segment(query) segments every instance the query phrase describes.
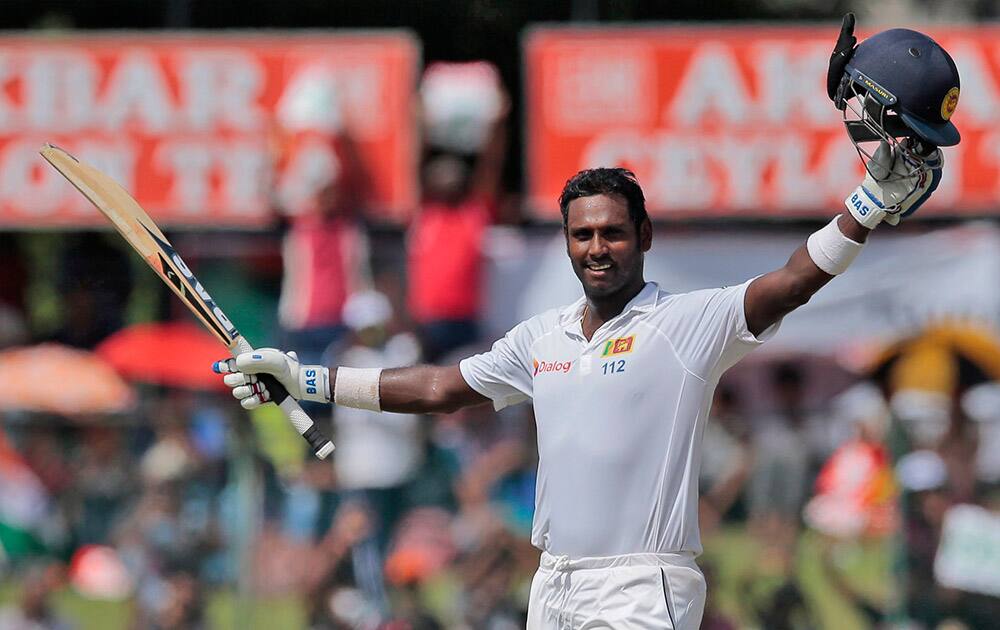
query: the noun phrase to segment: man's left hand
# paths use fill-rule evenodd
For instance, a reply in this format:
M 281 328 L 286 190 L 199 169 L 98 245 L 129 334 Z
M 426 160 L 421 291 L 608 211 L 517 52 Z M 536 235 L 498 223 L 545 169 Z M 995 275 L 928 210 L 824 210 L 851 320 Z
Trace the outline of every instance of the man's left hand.
M 855 219 L 866 228 L 873 229 L 883 221 L 896 226 L 901 219 L 909 216 L 918 210 L 939 185 L 943 170 L 943 153 L 936 147 L 931 154 L 918 163 L 905 152 L 883 141 L 867 164 L 866 175 L 861 185 L 845 200 L 845 204 Z

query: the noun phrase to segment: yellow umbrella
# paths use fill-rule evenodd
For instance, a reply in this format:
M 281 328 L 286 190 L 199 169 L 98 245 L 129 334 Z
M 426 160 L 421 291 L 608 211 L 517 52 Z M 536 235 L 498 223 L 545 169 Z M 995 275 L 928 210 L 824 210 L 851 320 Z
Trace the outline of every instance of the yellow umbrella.
M 892 344 L 879 353 L 872 363 L 870 372 L 892 391 L 910 389 L 937 392 L 951 396 L 960 386 L 966 386 L 988 381 L 1000 381 L 1000 339 L 991 330 L 972 324 L 958 323 L 931 326 L 919 334 Z
M 0 398 L 0 412 L 13 410 L 54 413 L 64 415 L 99 413 L 116 413 L 128 410 L 134 404 L 134 394 L 127 383 L 104 361 L 92 353 L 56 344 L 47 343 L 35 346 L 13 348 L 0 353 L 0 383 L 4 383 L 4 394 Z

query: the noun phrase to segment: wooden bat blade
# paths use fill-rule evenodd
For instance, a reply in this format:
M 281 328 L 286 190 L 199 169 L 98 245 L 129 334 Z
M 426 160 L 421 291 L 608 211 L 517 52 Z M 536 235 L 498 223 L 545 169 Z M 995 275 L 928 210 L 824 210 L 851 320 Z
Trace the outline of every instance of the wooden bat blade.
M 197 280 L 155 223 L 133 197 L 116 181 L 104 173 L 56 146 L 47 143 L 39 153 L 110 220 L 114 227 L 181 299 L 211 333 L 228 348 L 232 349 L 239 334 L 231 322 Z
M 138 202 L 115 180 L 87 163 L 79 160 L 61 148 L 51 144 L 47 144 L 40 150 L 40 154 L 110 220 L 119 232 L 144 256 L 154 254 L 156 248 L 143 233 L 147 231 L 151 232 L 166 243 L 166 238 Z
M 160 230 L 138 203 L 121 185 L 97 169 L 83 162 L 56 146 L 47 143 L 40 151 L 41 155 L 110 220 L 116 229 L 203 323 L 234 355 L 252 350 L 252 346 L 238 332 L 230 321 L 199 282 Z M 308 441 L 317 457 L 323 459 L 334 450 L 334 445 L 326 438 L 296 401 L 274 377 L 262 374 L 261 381 L 266 383 L 272 397 L 298 432 Z

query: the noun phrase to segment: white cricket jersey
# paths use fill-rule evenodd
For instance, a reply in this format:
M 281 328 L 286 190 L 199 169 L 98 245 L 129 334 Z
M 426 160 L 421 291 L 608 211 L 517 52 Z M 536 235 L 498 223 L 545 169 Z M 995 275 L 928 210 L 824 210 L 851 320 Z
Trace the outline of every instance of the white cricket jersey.
M 497 409 L 531 399 L 534 405 L 539 456 L 532 543 L 548 553 L 579 558 L 637 553 L 702 552 L 697 521 L 697 491 L 701 438 L 715 387 L 723 372 L 777 331 L 777 323 L 757 338 L 748 331 L 744 311 L 744 296 L 751 280 L 741 285 L 672 295 L 649 282 L 618 316 L 603 324 L 588 342 L 582 333 L 584 298 L 565 308 L 552 310 L 519 323 L 488 351 L 461 361 L 461 374 L 472 388 L 491 399 Z

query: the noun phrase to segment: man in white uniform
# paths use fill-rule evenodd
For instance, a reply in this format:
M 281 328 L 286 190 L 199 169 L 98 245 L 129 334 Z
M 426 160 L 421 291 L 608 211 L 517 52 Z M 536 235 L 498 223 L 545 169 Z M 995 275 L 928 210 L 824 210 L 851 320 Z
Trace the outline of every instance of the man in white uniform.
M 270 398 L 253 373 L 273 373 L 295 397 L 372 410 L 406 413 L 436 413 L 491 401 L 496 408 L 531 400 L 536 416 L 539 460 L 532 542 L 544 552 L 530 592 L 528 629 L 695 629 L 700 626 L 706 585 L 694 559 L 701 550 L 697 521 L 697 489 L 700 443 L 714 389 L 723 372 L 773 334 L 780 320 L 850 264 L 873 228 L 884 220 L 893 224 L 924 202 L 941 179 L 940 151 L 917 156 L 910 140 L 895 143 L 886 137 L 867 163 L 868 176 L 846 201 L 847 210 L 797 248 L 784 267 L 736 286 L 675 295 L 643 278 L 643 254 L 651 248 L 652 232 L 641 189 L 631 173 L 619 168 L 584 170 L 568 181 L 560 198 L 567 252 L 584 294 L 577 302 L 521 322 L 487 352 L 466 359 L 456 366 L 423 366 L 383 370 L 306 366 L 276 349 L 261 349 L 220 364 L 243 407 L 252 408 Z M 853 52 L 852 22 L 845 24 L 835 57 L 848 41 Z M 322 374 L 319 387 L 311 375 Z

